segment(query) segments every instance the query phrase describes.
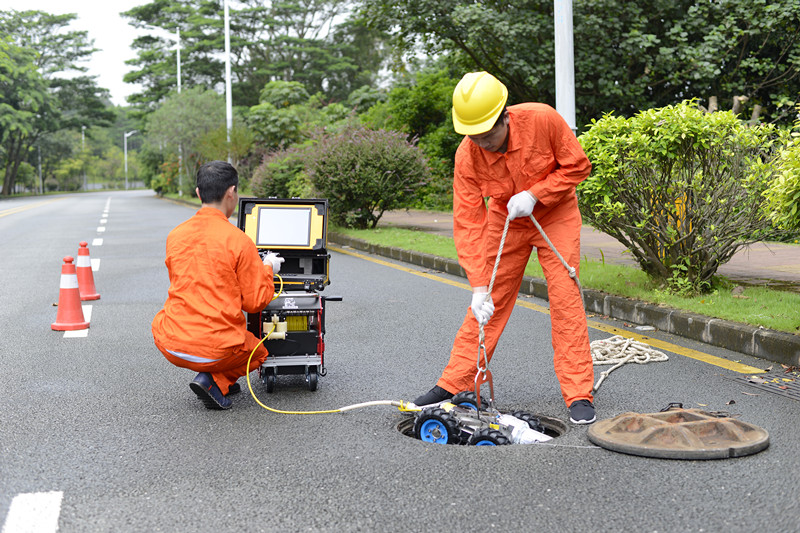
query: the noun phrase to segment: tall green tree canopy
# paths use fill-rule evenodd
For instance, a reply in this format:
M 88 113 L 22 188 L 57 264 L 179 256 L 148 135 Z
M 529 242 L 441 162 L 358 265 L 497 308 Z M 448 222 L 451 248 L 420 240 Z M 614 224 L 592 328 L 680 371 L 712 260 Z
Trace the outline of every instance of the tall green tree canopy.
M 731 109 L 733 96 L 747 96 L 750 105 L 764 105 L 764 116 L 771 120 L 782 119 L 800 92 L 800 4 L 795 0 L 645 0 L 634 2 L 619 0 L 584 0 L 573 3 L 576 99 L 579 126 L 611 110 L 629 116 L 642 109 L 672 104 L 687 98 L 719 98 L 721 108 Z M 362 15 L 376 27 L 392 33 L 395 46 L 410 56 L 419 53 L 419 47 L 432 56 L 445 54 L 461 71 L 486 70 L 498 76 L 509 88 L 511 103 L 530 100 L 555 103 L 553 0 L 500 0 L 440 2 L 436 0 L 362 0 Z
M 95 78 L 90 76 L 73 76 L 70 71 L 86 71 L 82 64 L 95 51 L 85 32 L 68 30 L 68 26 L 75 18 L 75 14 L 53 15 L 38 11 L 13 11 L 0 11 L 0 35 L 7 36 L 0 54 L 0 61 L 4 64 L 1 76 L 4 87 L 0 109 L 0 123 L 14 125 L 4 126 L 1 135 L 4 172 L 2 194 L 10 194 L 21 164 L 28 156 L 33 145 L 43 136 L 65 129 L 87 127 L 94 125 L 108 125 L 113 118 L 113 112 L 108 109 L 108 91 L 97 86 Z
M 218 129 L 225 121 L 224 98 L 212 90 L 206 90 L 201 87 L 194 87 L 179 93 L 172 93 L 159 108 L 148 116 L 147 125 L 147 142 L 152 150 L 158 149 L 161 153 L 181 154 L 183 170 L 181 180 L 182 191 L 190 193 L 194 191 L 194 177 L 197 169 L 203 161 L 202 146 L 204 139 L 209 133 Z
M 347 2 L 343 0 L 289 0 L 281 2 L 265 2 L 261 0 L 239 0 L 229 4 L 233 98 L 235 105 L 248 107 L 258 104 L 260 91 L 270 81 L 294 81 L 302 83 L 311 94 L 321 92 L 331 99 L 343 100 L 354 89 L 372 81 L 380 65 L 379 34 L 346 17 Z M 168 35 L 180 30 L 182 83 L 188 86 L 201 85 L 208 88 L 219 87 L 223 82 L 224 21 L 222 1 L 218 0 L 156 0 L 123 13 L 134 27 L 153 29 L 154 33 L 136 39 L 133 44 L 139 56 L 128 63 L 136 69 L 125 76 L 125 81 L 142 83 L 144 91 L 131 97 L 129 101 L 144 110 L 151 109 L 175 87 L 177 64 L 174 40 Z

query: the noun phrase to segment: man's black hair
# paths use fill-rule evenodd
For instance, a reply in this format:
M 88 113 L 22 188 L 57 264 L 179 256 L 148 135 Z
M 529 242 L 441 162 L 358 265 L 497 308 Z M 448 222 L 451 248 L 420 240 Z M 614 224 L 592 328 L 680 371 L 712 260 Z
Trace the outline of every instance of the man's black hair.
M 493 125 L 491 129 L 495 128 L 503 119 L 507 114 L 507 106 L 504 106 L 500 114 Z
M 228 188 L 233 185 L 238 187 L 238 172 L 233 166 L 226 162 L 217 160 L 209 162 L 201 166 L 197 173 L 196 180 L 196 185 L 199 191 L 200 200 L 204 203 L 216 203 L 222 200 Z

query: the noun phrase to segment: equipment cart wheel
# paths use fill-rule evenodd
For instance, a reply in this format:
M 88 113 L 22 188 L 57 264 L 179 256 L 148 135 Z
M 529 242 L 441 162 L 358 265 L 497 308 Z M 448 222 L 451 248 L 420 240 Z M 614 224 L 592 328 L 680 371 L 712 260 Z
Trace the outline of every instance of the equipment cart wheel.
M 546 433 L 545 427 L 541 423 L 540 419 L 536 416 L 528 412 L 524 411 L 515 411 L 510 414 L 514 417 L 524 421 L 528 423 L 529 427 L 534 430 L 541 433 Z
M 471 391 L 462 391 L 457 394 L 449 401 L 455 405 L 465 408 L 469 408 L 477 411 L 478 401 L 475 392 Z M 488 408 L 488 404 L 481 397 L 481 409 L 485 409 Z
M 311 391 L 317 390 L 318 380 L 318 372 L 316 368 L 308 367 L 306 377 L 308 389 Z
M 274 368 L 267 368 L 263 370 L 263 375 L 262 379 L 264 384 L 266 388 L 266 392 L 270 393 L 274 392 L 275 388 L 276 380 L 276 374 Z
M 415 421 L 414 428 L 415 437 L 425 442 L 431 442 L 441 444 L 458 444 L 460 441 L 460 436 L 456 419 L 444 410 L 438 407 L 428 407 L 420 412 Z
M 498 446 L 511 444 L 508 438 L 498 430 L 488 428 L 484 428 L 475 432 L 469 440 L 468 444 L 478 446 Z

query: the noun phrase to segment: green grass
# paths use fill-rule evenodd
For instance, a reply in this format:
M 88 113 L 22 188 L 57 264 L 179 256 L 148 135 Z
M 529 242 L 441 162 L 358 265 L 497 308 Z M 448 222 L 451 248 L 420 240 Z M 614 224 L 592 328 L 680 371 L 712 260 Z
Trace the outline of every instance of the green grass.
M 791 333 L 800 333 L 800 294 L 761 287 L 744 287 L 741 293 L 735 295 L 731 292 L 735 285 L 721 278 L 716 290 L 709 294 L 688 298 L 667 294 L 652 283 L 645 273 L 637 268 L 584 259 L 581 263 L 581 283 L 583 287 L 599 290 L 607 293 L 693 312 L 704 315 Z M 380 228 L 372 230 L 355 230 L 336 227 L 333 231 L 376 244 L 421 252 L 457 260 L 454 242 L 448 237 L 400 228 Z M 544 278 L 534 253 L 526 269 L 526 275 L 539 278 Z

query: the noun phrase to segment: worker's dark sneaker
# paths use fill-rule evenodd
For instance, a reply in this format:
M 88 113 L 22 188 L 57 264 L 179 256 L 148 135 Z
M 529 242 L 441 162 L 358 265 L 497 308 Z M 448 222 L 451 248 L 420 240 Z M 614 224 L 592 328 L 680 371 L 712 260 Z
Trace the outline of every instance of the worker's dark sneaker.
M 574 401 L 569 407 L 570 421 L 574 424 L 592 424 L 596 419 L 595 408 L 590 400 L 582 399 Z
M 196 377 L 190 384 L 191 389 L 205 405 L 207 409 L 222 410 L 228 409 L 232 406 L 232 401 L 221 393 L 221 391 L 214 381 L 209 373 L 199 373 Z
M 449 399 L 454 395 L 437 385 L 432 388 L 431 390 L 417 398 L 414 402 L 415 405 L 420 406 L 424 406 L 439 403 Z
M 226 396 L 229 396 L 241 392 L 241 386 L 238 382 L 234 382 L 229 388 L 228 392 Z

